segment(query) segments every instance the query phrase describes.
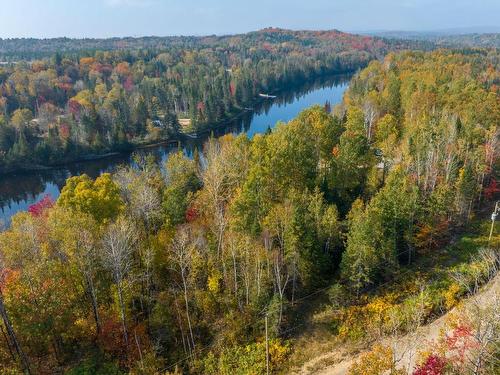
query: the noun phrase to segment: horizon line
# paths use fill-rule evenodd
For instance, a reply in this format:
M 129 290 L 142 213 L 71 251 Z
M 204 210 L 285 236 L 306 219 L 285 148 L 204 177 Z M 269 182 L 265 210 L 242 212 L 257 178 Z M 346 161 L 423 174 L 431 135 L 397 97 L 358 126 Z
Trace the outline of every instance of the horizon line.
M 432 33 L 448 35 L 494 34 L 500 33 L 500 26 L 486 25 L 482 26 L 458 27 L 447 28 L 413 30 L 407 29 L 349 29 L 343 30 L 335 28 L 324 29 L 304 28 L 296 29 L 272 26 L 259 29 L 255 29 L 243 32 L 230 32 L 198 34 L 163 34 L 165 35 L 153 34 L 147 35 L 147 34 L 104 36 L 95 37 L 77 36 L 49 36 L 45 37 L 31 36 L 0 37 L 0 40 L 20 40 L 24 39 L 43 40 L 59 39 L 82 40 L 131 39 L 149 38 L 192 37 L 198 38 L 209 37 L 222 37 L 235 36 L 264 31 L 271 29 L 296 32 L 315 31 L 336 31 L 344 33 L 361 35 L 366 34 L 389 33 L 412 33 L 419 34 Z M 480 28 L 489 31 L 479 31 Z

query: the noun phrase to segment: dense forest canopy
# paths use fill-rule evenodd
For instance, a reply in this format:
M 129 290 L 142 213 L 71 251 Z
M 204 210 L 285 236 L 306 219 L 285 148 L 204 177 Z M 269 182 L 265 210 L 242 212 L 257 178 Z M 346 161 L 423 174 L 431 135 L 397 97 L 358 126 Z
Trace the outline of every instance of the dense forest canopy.
M 472 48 L 500 48 L 500 33 L 496 32 L 476 33 L 468 33 L 450 34 L 443 32 L 399 32 L 396 31 L 392 32 L 385 32 L 373 33 L 373 35 L 386 38 L 419 41 L 422 43 L 427 42 L 434 46 L 453 48 L 463 47 Z
M 382 283 L 431 253 L 439 253 L 451 228 L 460 228 L 472 219 L 478 206 L 495 194 L 499 151 L 500 95 L 499 56 L 495 51 L 390 53 L 383 61 L 373 61 L 354 78 L 343 102 L 332 113 L 319 106 L 308 109 L 287 124 L 279 124 L 271 133 L 252 137 L 229 135 L 208 141 L 202 154 L 190 159 L 179 153 L 168 159 L 164 175 L 151 160 L 136 158 L 137 168 L 124 168 L 113 175 L 105 174 L 94 180 L 84 175 L 70 178 L 56 203 L 47 198 L 14 217 L 11 228 L 0 234 L 0 311 L 3 335 L 0 339 L 0 368 L 38 373 L 111 373 L 154 374 L 182 371 L 197 374 L 256 374 L 265 372 L 264 315 L 269 321 L 271 372 L 282 368 L 292 348 L 285 338 L 295 312 L 314 291 L 333 284 L 332 298 L 343 308 L 335 321 L 339 337 L 349 338 L 359 332 L 381 331 L 388 328 L 358 307 L 369 289 Z M 99 90 L 108 90 L 104 77 L 100 72 L 101 84 L 76 94 L 81 106 L 99 107 Z M 435 292 L 424 297 L 424 319 L 453 305 Z M 129 65 L 111 69 L 109 79 L 120 81 L 146 63 L 132 60 Z M 414 303 L 396 307 L 399 330 L 411 316 Z M 89 59 L 89 65 L 76 65 L 89 73 L 111 53 Z M 466 292 L 458 287 L 450 291 L 452 300 Z M 481 368 L 485 374 L 492 369 L 486 359 Z M 203 69 L 210 65 L 189 65 L 185 69 Z M 206 55 L 201 52 L 189 56 L 196 59 Z M 245 62 L 239 69 L 249 75 Z M 163 69 L 155 57 L 153 66 Z M 480 272 L 492 273 L 485 265 Z M 487 346 L 485 354 L 496 348 Z
M 0 173 L 13 170 L 53 164 L 77 159 L 85 156 L 130 148 L 139 144 L 179 138 L 180 133 L 198 132 L 238 114 L 247 107 L 251 107 L 259 93 L 268 93 L 321 76 L 345 72 L 353 72 L 367 65 L 370 60 L 381 57 L 389 51 L 408 47 L 408 43 L 403 41 L 388 42 L 378 38 L 360 36 L 334 31 L 315 32 L 311 31 L 296 32 L 278 29 L 268 29 L 258 32 L 222 37 L 187 37 L 89 40 L 53 39 L 43 40 L 0 40 L 0 55 L 22 60 L 0 66 Z M 32 57 L 50 56 L 37 60 Z
M 257 47 L 266 42 L 279 47 L 280 43 L 285 43 L 284 47 L 292 45 L 299 45 L 311 48 L 328 48 L 341 52 L 355 46 L 371 46 L 372 50 L 381 53 L 380 48 L 409 47 L 416 47 L 418 43 L 405 41 L 388 41 L 377 37 L 373 38 L 341 32 L 337 30 L 315 31 L 297 31 L 275 28 L 268 28 L 258 31 L 242 34 L 219 36 L 199 36 L 143 37 L 135 38 L 131 37 L 121 38 L 91 39 L 92 38 L 80 39 L 63 38 L 45 39 L 24 38 L 0 39 L 0 61 L 32 60 L 51 56 L 57 53 L 72 54 L 91 54 L 95 51 L 130 50 L 151 50 L 160 51 L 172 48 L 182 48 L 186 49 L 197 48 L 226 48 L 231 47 L 244 49 L 250 46 Z

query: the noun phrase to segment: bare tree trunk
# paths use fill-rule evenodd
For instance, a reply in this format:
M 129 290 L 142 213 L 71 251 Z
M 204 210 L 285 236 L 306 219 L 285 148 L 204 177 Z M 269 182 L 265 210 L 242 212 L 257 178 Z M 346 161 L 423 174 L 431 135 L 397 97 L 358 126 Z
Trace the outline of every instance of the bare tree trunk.
M 186 343 L 182 321 L 180 315 L 179 309 L 176 298 L 174 298 L 174 303 L 176 308 L 177 318 L 179 326 L 181 332 L 181 336 L 183 345 L 184 351 L 187 355 L 188 352 L 188 348 L 189 349 L 190 352 L 190 345 L 187 349 L 186 344 Z
M 186 312 L 186 316 L 188 321 L 188 325 L 190 333 L 191 343 L 192 341 L 193 352 L 195 349 L 195 345 L 194 336 L 193 334 L 191 322 L 189 310 L 188 296 L 187 291 L 187 285 L 184 273 L 182 270 L 181 274 L 183 283 L 184 293 L 185 306 Z
M 282 326 L 281 325 L 282 318 L 283 314 L 283 303 L 285 290 L 289 280 L 289 275 L 284 276 L 281 269 L 282 265 L 279 264 L 280 260 L 278 259 L 276 260 L 275 269 L 276 287 L 278 291 L 278 293 L 280 297 L 280 307 L 278 323 L 278 327 Z
M 9 353 L 12 358 L 13 361 L 16 361 L 15 353 L 12 351 L 14 350 L 11 345 L 10 341 L 3 327 L 5 327 L 2 325 L 4 324 L 0 325 L 0 329 L 5 340 Z
M 132 224 L 124 219 L 119 219 L 116 223 L 112 224 L 108 229 L 104 239 L 105 260 L 109 269 L 112 273 L 117 289 L 118 299 L 122 324 L 123 334 L 126 346 L 128 349 L 128 334 L 126 320 L 125 302 L 123 296 L 123 283 L 126 278 L 126 276 L 132 265 L 132 260 L 133 252 L 137 238 L 137 233 Z
M 278 323 L 278 330 L 280 326 L 281 328 L 281 324 L 283 313 L 283 295 L 280 294 L 280 307 Z
M 233 265 L 234 283 L 234 289 L 236 298 L 238 299 L 238 290 L 237 271 L 236 258 L 235 253 L 233 247 L 231 251 L 232 255 Z
M 224 232 L 224 226 L 223 219 L 224 221 L 223 214 L 218 212 L 217 217 L 218 217 L 217 222 L 217 228 L 218 226 L 217 233 L 217 258 L 220 259 L 222 251 Z M 218 216 L 221 215 L 220 217 Z
M 139 341 L 137 336 L 137 332 L 135 328 L 134 332 L 134 336 L 136 345 L 139 353 L 140 361 L 141 370 L 144 370 L 144 366 L 142 353 Z
M 481 354 L 478 355 L 476 360 L 474 364 L 473 374 L 475 375 L 479 375 L 481 373 L 482 363 L 482 359 Z
M 261 277 L 262 271 L 260 263 L 261 263 L 260 256 L 260 254 L 257 259 L 256 266 L 256 273 L 257 291 L 257 297 L 260 297 L 261 283 Z
M 153 289 L 152 272 L 152 268 L 151 263 L 152 265 L 153 257 L 152 251 L 148 246 L 148 252 L 146 255 L 146 276 L 146 288 L 148 300 L 147 301 L 147 323 L 149 328 L 150 317 L 152 313 L 152 305 L 151 301 L 154 299 L 152 289 Z
M 3 295 L 0 290 L 0 315 L 1 315 L 9 337 L 12 342 L 12 344 L 19 359 L 24 372 L 31 375 L 31 370 L 29 364 L 29 362 L 26 356 L 22 350 L 14 330 L 11 323 L 4 305 Z
M 99 336 L 101 332 L 101 328 L 99 315 L 98 308 L 97 300 L 94 287 L 93 282 L 90 276 L 86 275 L 85 277 L 87 286 L 87 293 L 89 296 L 92 307 L 96 328 L 96 336 Z
M 123 334 L 125 343 L 127 348 L 128 348 L 128 333 L 126 323 L 126 319 L 125 308 L 123 298 L 123 293 L 121 285 L 121 282 L 117 282 L 117 292 L 119 301 L 120 309 L 120 313 L 122 324 Z

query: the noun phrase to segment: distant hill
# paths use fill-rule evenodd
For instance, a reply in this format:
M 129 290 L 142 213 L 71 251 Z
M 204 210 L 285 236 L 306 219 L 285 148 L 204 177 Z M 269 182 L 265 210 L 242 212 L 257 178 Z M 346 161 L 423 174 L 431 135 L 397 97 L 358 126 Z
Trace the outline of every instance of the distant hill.
M 240 49 L 250 45 L 263 44 L 298 46 L 305 46 L 309 48 L 327 48 L 331 52 L 342 52 L 350 48 L 372 52 L 381 56 L 390 50 L 414 48 L 423 49 L 425 45 L 417 40 L 404 41 L 400 40 L 389 40 L 376 36 L 359 35 L 347 33 L 336 30 L 314 31 L 297 31 L 275 28 L 267 28 L 259 31 L 241 34 L 218 36 L 214 35 L 206 36 L 172 36 L 160 37 L 156 36 L 95 39 L 88 38 L 82 39 L 62 38 L 44 39 L 26 38 L 0 39 L 0 61 L 29 60 L 47 57 L 59 53 L 65 55 L 73 53 L 80 55 L 86 52 L 91 55 L 96 51 L 137 50 L 147 50 L 160 51 L 174 48 L 193 49 L 214 48 L 218 47 Z
M 374 30 L 352 31 L 352 32 L 364 35 L 376 35 L 384 37 L 394 36 L 403 37 L 401 36 L 410 37 L 415 37 L 427 35 L 428 36 L 450 36 L 455 35 L 478 34 L 485 34 L 500 33 L 500 26 L 481 26 L 479 27 L 462 27 L 441 29 L 429 30 L 383 30 L 385 29 Z
M 473 47 L 500 48 L 500 27 L 489 27 L 487 28 L 462 28 L 431 31 L 378 31 L 362 33 L 366 35 L 375 36 L 384 38 L 402 40 L 425 41 L 430 42 L 441 47 Z

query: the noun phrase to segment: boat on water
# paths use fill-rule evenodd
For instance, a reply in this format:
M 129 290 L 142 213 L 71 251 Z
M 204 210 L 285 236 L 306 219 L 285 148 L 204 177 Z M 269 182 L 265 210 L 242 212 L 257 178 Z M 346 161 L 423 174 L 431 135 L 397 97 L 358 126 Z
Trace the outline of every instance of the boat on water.
M 272 99 L 277 97 L 278 96 L 266 94 L 260 93 L 259 95 L 260 97 Z

